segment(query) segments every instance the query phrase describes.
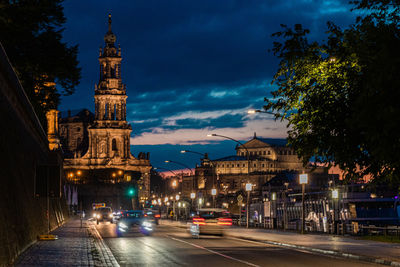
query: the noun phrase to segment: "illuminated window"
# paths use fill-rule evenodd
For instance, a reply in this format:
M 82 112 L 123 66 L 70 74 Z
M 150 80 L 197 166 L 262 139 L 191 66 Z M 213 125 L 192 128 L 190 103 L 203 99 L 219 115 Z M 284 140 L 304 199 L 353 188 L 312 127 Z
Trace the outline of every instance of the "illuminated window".
M 131 181 L 131 176 L 129 175 L 126 176 L 126 181 L 129 182 Z

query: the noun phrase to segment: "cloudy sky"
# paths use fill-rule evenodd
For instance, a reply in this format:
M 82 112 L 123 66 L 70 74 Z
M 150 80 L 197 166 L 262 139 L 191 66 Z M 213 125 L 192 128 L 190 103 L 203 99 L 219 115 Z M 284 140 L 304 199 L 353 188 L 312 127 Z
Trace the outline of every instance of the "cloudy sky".
M 264 97 L 269 97 L 271 79 L 277 69 L 277 60 L 269 50 L 274 40 L 270 35 L 280 30 L 280 24 L 293 25 L 299 22 L 312 31 L 310 37 L 316 40 L 323 40 L 327 20 L 332 21 L 343 27 L 353 22 L 354 18 L 347 1 L 297 0 L 245 0 L 241 1 L 227 0 L 128 0 L 121 1 L 97 0 L 64 0 L 66 19 L 64 38 L 67 43 L 79 45 L 79 59 L 83 77 L 74 95 L 63 98 L 60 110 L 87 108 L 94 110 L 94 85 L 99 79 L 98 52 L 107 29 L 107 14 L 112 13 L 112 29 L 122 50 L 122 78 L 127 87 L 127 118 L 133 129 L 131 141 L 133 154 L 143 151 L 151 151 L 151 163 L 155 166 L 176 169 L 180 166 L 166 166 L 163 162 L 168 159 L 181 162 L 193 168 L 199 161 L 199 155 L 180 155 L 179 150 L 186 149 L 209 154 L 212 159 L 234 154 L 235 142 L 207 137 L 208 133 L 222 134 L 243 141 L 251 139 L 254 133 L 263 138 L 285 138 L 287 130 L 285 123 L 275 122 L 268 114 L 247 115 L 248 108 L 262 108 Z

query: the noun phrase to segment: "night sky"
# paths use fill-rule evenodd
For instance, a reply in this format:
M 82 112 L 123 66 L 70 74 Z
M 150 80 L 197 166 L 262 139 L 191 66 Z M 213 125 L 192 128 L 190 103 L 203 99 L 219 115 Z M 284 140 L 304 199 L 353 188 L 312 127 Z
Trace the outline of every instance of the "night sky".
M 214 137 L 207 137 L 208 133 L 222 134 L 243 141 L 251 139 L 256 131 L 258 137 L 271 138 L 286 138 L 287 125 L 275 121 L 267 114 L 247 115 L 248 108 L 262 108 L 264 97 L 270 97 L 271 87 L 270 83 L 277 68 L 278 61 L 268 49 L 272 48 L 273 40 L 271 34 L 280 30 L 280 24 L 293 25 L 299 22 L 311 30 L 310 38 L 323 41 L 328 19 L 344 27 L 354 22 L 355 14 L 349 11 L 351 7 L 344 1 L 283 0 L 269 1 L 246 0 L 240 1 L 221 0 L 181 1 L 170 0 L 90 1 L 66 0 L 64 4 L 67 21 L 65 25 L 64 40 L 70 44 L 78 44 L 80 66 L 82 70 L 82 78 L 75 95 L 62 98 L 61 111 L 87 108 L 94 111 L 94 85 L 99 80 L 99 68 L 98 61 L 99 47 L 104 45 L 103 37 L 107 31 L 108 13 L 112 14 L 112 29 L 122 50 L 122 78 L 127 88 L 127 119 L 132 126 L 131 151 L 135 156 L 142 151 L 151 152 L 151 162 L 153 166 L 179 170 L 177 165 L 166 166 L 164 160 L 174 160 L 193 167 L 199 162 L 199 155 L 193 154 L 180 155 L 179 150 L 188 149 L 203 153 L 208 152 L 211 159 L 234 154 L 235 142 Z

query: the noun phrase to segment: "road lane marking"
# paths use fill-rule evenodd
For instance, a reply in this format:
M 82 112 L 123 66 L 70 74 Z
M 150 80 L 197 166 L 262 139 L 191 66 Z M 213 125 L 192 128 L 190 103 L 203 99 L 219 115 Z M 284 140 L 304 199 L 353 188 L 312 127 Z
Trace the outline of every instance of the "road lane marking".
M 214 254 L 224 257 L 228 259 L 232 260 L 245 264 L 249 266 L 257 267 L 261 267 L 260 266 L 246 261 L 235 258 L 232 257 L 218 252 L 201 246 L 199 245 L 194 244 L 183 240 L 171 237 L 170 238 L 176 241 L 182 242 L 200 249 L 202 249 Z

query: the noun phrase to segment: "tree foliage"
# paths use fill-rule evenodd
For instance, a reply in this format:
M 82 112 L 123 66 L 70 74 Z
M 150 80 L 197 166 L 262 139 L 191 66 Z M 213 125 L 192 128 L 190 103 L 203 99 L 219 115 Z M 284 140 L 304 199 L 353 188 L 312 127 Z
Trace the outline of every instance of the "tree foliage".
M 289 132 L 289 141 L 306 163 L 312 158 L 321 163 L 337 164 L 347 173 L 346 178 L 356 178 L 370 173 L 376 178 L 383 180 L 388 178 L 396 186 L 400 186 L 400 104 L 400 46 L 399 1 L 381 0 L 361 0 L 352 2 L 356 9 L 362 9 L 366 15 L 357 18 L 356 22 L 345 29 L 341 29 L 332 22 L 328 22 L 327 40 L 322 42 L 311 42 L 307 37 L 309 31 L 298 24 L 292 29 L 282 24 L 283 30 L 273 35 L 279 40 L 274 43 L 273 53 L 280 59 L 279 67 L 272 82 L 276 87 L 272 93 L 272 98 L 265 98 L 266 104 L 263 108 L 277 112 L 276 118 L 288 119 Z
M 78 66 L 77 54 L 78 46 L 68 46 L 62 39 L 63 25 L 66 20 L 63 13 L 62 0 L 8 0 L 0 2 L 0 22 L 1 42 L 24 88 L 40 119 L 45 122 L 44 117 L 46 111 L 52 108 L 57 108 L 60 101 L 60 94 L 69 95 L 74 93 L 75 87 L 79 84 L 80 74 L 80 69 Z

